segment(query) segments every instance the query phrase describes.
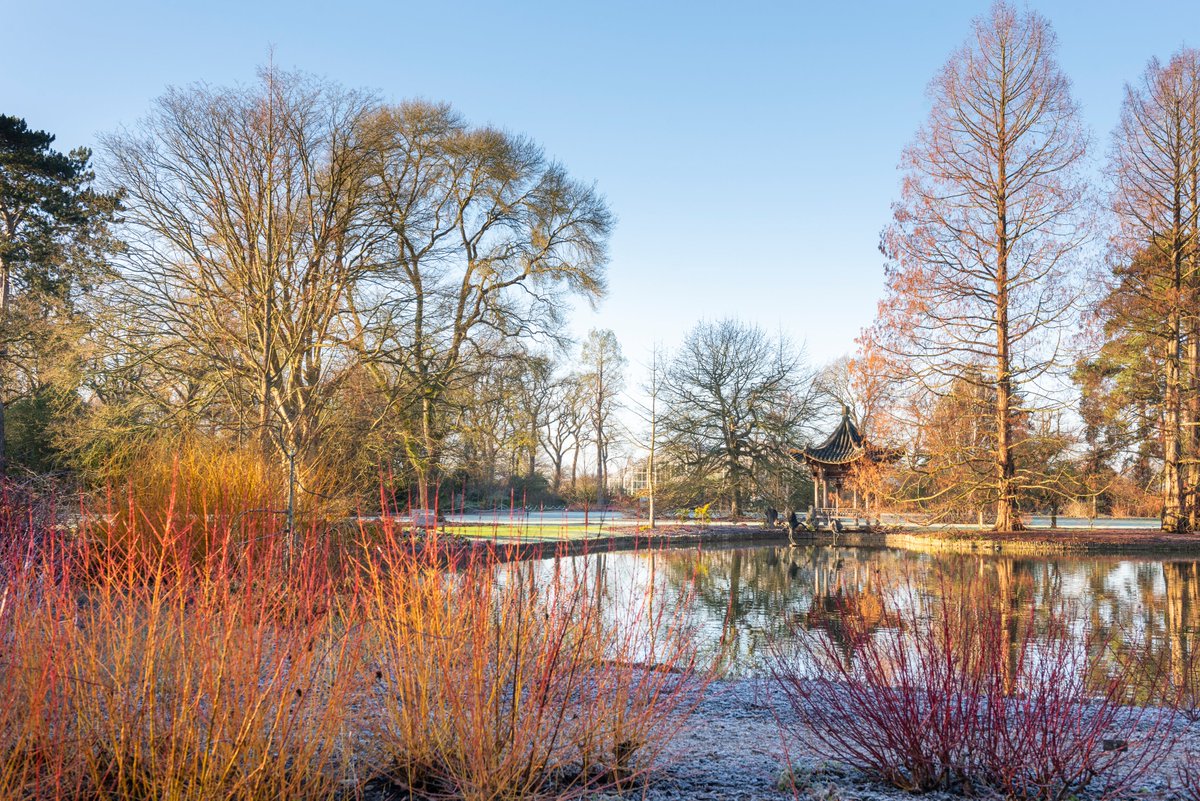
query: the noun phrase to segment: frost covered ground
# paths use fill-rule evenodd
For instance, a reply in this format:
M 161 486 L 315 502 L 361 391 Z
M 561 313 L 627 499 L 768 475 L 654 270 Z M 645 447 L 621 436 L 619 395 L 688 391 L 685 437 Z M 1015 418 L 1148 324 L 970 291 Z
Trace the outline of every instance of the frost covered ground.
M 779 800 L 792 798 L 857 801 L 947 801 L 964 797 L 949 792 L 934 792 L 916 796 L 880 784 L 846 766 L 820 758 L 809 746 L 789 743 L 792 753 L 785 755 L 776 722 L 777 717 L 790 714 L 786 704 L 777 694 L 772 698 L 767 683 L 759 678 L 713 682 L 690 722 L 673 743 L 661 766 L 649 778 L 648 784 L 622 796 L 650 801 L 667 801 L 732 799 L 736 801 Z M 1161 761 L 1129 798 L 1142 799 L 1179 799 L 1177 774 L 1179 762 L 1190 749 L 1200 750 L 1200 726 L 1180 718 L 1176 727 L 1180 740 L 1172 758 Z M 785 774 L 787 764 L 793 765 L 800 786 L 794 794 Z M 601 795 L 599 799 L 616 799 L 616 795 Z

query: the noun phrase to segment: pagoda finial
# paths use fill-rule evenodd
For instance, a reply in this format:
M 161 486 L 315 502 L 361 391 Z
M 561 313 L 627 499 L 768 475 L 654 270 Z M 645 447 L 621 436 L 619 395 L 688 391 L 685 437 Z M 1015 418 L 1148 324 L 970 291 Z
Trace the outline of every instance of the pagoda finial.
M 849 417 L 849 406 L 845 403 L 841 403 L 842 418 L 845 419 Z

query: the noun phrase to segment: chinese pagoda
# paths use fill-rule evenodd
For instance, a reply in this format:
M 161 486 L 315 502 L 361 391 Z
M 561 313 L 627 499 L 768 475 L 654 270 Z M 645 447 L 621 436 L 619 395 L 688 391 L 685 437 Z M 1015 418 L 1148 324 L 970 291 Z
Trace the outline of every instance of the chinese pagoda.
M 885 463 L 895 461 L 902 455 L 898 450 L 876 447 L 867 442 L 850 416 L 848 407 L 843 404 L 841 420 L 838 426 L 820 446 L 800 448 L 790 452 L 793 458 L 806 464 L 812 473 L 814 484 L 813 508 L 817 513 L 832 513 L 835 517 L 840 511 L 841 494 L 847 477 L 863 463 Z M 856 486 L 853 490 L 853 508 L 857 518 L 858 492 Z

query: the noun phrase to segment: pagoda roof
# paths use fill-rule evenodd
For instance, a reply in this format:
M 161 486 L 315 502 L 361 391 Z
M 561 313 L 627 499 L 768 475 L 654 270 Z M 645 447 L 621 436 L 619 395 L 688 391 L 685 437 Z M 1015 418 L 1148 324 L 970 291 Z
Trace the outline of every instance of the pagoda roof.
M 806 462 L 824 465 L 848 465 L 865 457 L 875 461 L 893 461 L 899 454 L 886 449 L 875 448 L 868 444 L 850 416 L 849 409 L 843 405 L 841 422 L 821 445 L 814 447 L 805 447 L 793 451 L 793 456 Z

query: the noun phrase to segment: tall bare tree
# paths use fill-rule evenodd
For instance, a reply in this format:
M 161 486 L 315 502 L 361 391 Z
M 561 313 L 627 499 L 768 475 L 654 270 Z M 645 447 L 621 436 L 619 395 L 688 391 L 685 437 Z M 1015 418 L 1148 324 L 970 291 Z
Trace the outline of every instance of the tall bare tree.
M 757 477 L 788 448 L 800 443 L 801 427 L 812 413 L 807 388 L 810 378 L 799 353 L 784 339 L 771 338 L 760 329 L 730 319 L 712 323 L 700 323 L 690 332 L 670 364 L 663 385 L 663 408 L 661 426 L 665 455 L 678 469 L 678 474 L 689 476 L 697 483 L 713 483 L 735 516 L 741 514 Z
M 578 375 L 572 373 L 553 378 L 549 385 L 549 390 L 539 443 L 550 463 L 552 492 L 558 494 L 562 488 L 567 454 L 573 451 L 577 454 L 583 437 L 582 424 L 584 400 L 584 387 Z
M 381 343 L 383 364 L 393 372 L 418 423 L 405 447 L 407 456 L 417 475 L 422 502 L 427 504 L 430 483 L 440 466 L 455 389 L 471 379 L 472 365 L 487 368 L 489 349 L 514 336 L 557 337 L 565 308 L 564 295 L 572 293 L 592 301 L 603 295 L 607 239 L 614 221 L 602 197 L 591 187 L 573 180 L 532 141 L 491 128 L 470 126 L 448 106 L 414 102 L 379 110 L 369 125 L 372 150 L 370 209 L 372 220 L 382 233 L 392 284 L 379 289 L 390 298 L 391 316 L 374 328 L 371 341 Z
M 1152 341 L 1162 356 L 1140 360 L 1141 365 L 1161 365 L 1162 375 L 1147 376 L 1162 383 L 1162 529 L 1179 533 L 1200 523 L 1196 492 L 1200 477 L 1200 325 L 1200 189 L 1200 50 L 1183 49 L 1164 65 L 1152 59 L 1139 85 L 1128 86 L 1110 160 L 1110 172 L 1116 180 L 1111 203 L 1119 224 L 1112 240 L 1115 280 L 1102 310 L 1117 327 Z
M 903 155 L 904 183 L 893 224 L 883 233 L 883 248 L 889 259 L 888 292 L 872 335 L 877 344 L 906 361 L 909 381 L 926 391 L 947 394 L 959 381 L 974 380 L 994 399 L 990 474 L 983 487 L 996 507 L 995 528 L 1008 531 L 1020 527 L 1018 492 L 1025 484 L 1040 483 L 1018 456 L 1026 443 L 1016 435 L 1014 420 L 1040 395 L 1039 384 L 1061 361 L 1058 335 L 1072 307 L 1068 286 L 1070 260 L 1090 234 L 1085 221 L 1085 185 L 1080 172 L 1087 144 L 1067 80 L 1054 60 L 1055 37 L 1043 17 L 999 2 L 973 24 L 973 32 L 930 85 L 932 108 L 928 119 Z
M 541 448 L 543 435 L 549 423 L 549 418 L 558 412 L 553 407 L 555 386 L 554 365 L 550 358 L 543 354 L 530 354 L 523 361 L 521 374 L 516 394 L 518 401 L 517 414 L 522 432 L 519 441 L 525 460 L 524 470 L 526 478 L 532 479 L 536 475 L 537 458 Z
M 657 488 L 661 403 L 668 364 L 661 346 L 657 342 L 651 348 L 649 364 L 644 364 L 647 374 L 639 389 L 638 397 L 631 397 L 628 408 L 641 424 L 640 431 L 626 430 L 626 436 L 638 447 L 646 451 L 645 470 L 645 488 L 648 504 L 648 522 L 651 529 L 657 526 Z
M 604 504 L 607 490 L 609 453 L 614 437 L 613 418 L 618 408 L 620 395 L 624 387 L 624 370 L 626 362 L 614 332 L 606 329 L 592 329 L 581 347 L 581 362 L 584 368 L 581 378 L 584 388 L 587 406 L 587 413 L 591 423 L 593 440 L 596 450 L 596 498 L 598 506 Z
M 374 268 L 358 219 L 367 165 L 359 135 L 371 98 L 306 76 L 263 69 L 256 85 L 228 90 L 199 86 L 169 91 L 137 129 L 105 137 L 110 177 L 128 192 L 123 231 L 130 245 L 121 260 L 124 345 L 133 364 L 148 364 L 186 384 L 207 387 L 233 416 L 238 435 L 258 439 L 264 451 L 293 462 L 306 459 L 319 444 L 330 387 L 344 374 L 349 344 L 356 338 L 351 301 L 359 281 Z

